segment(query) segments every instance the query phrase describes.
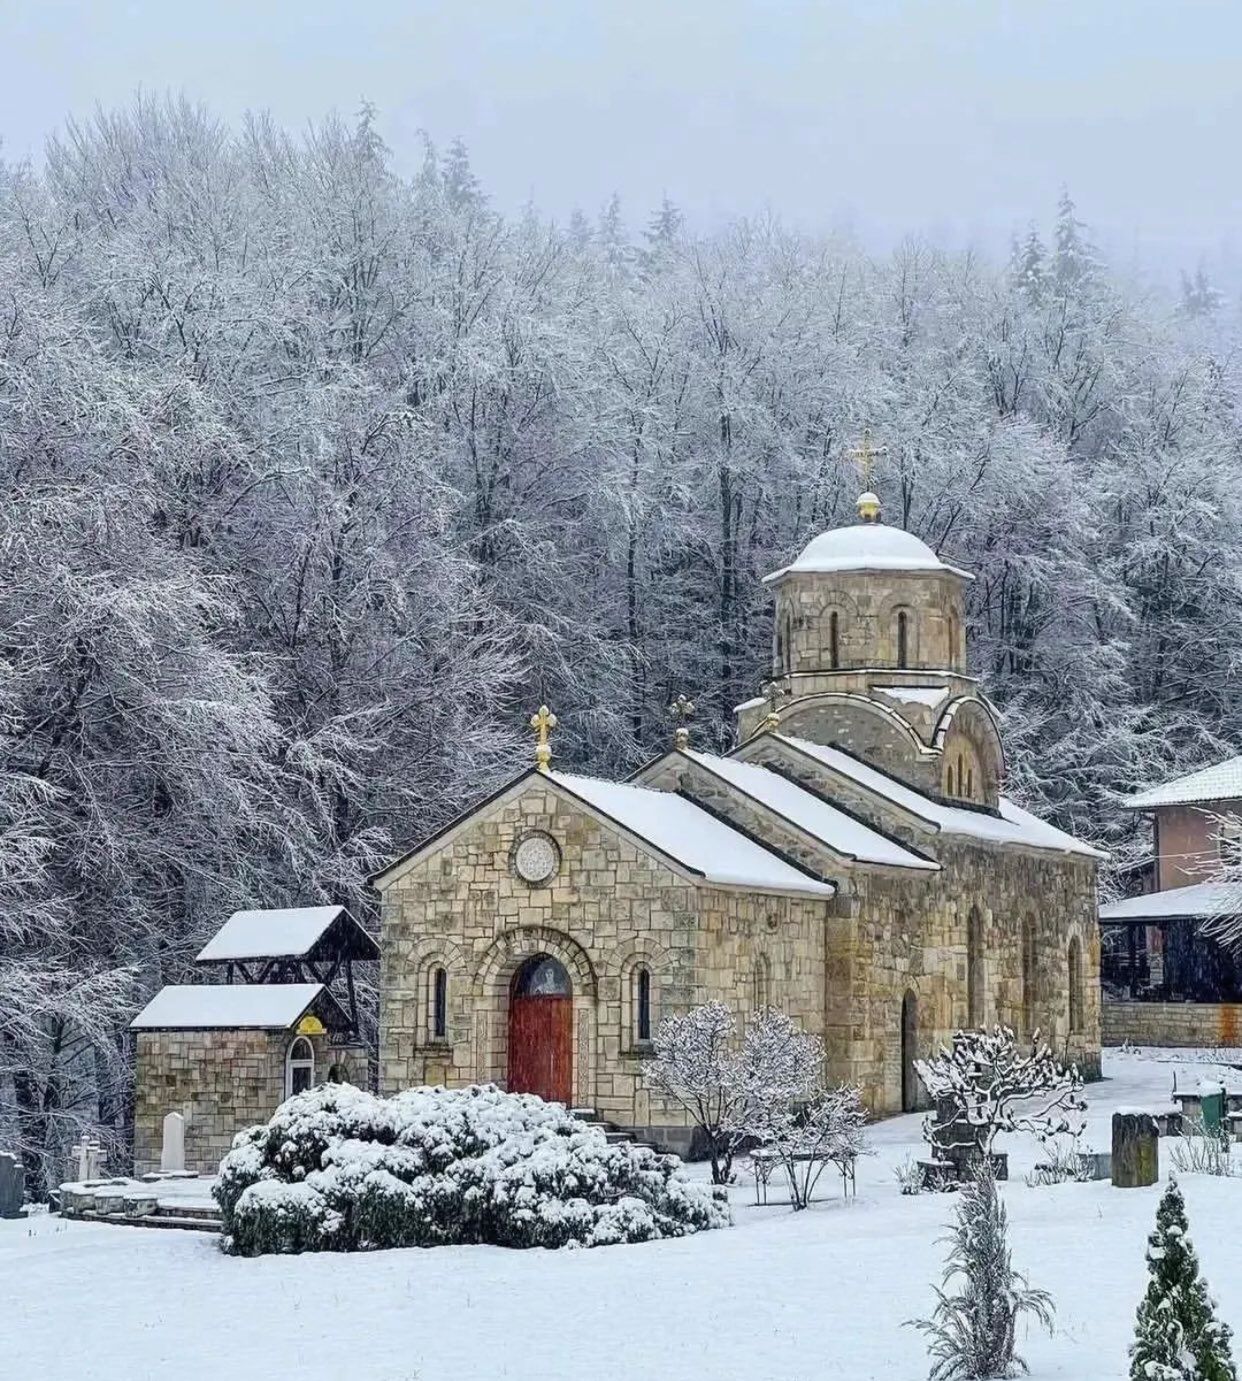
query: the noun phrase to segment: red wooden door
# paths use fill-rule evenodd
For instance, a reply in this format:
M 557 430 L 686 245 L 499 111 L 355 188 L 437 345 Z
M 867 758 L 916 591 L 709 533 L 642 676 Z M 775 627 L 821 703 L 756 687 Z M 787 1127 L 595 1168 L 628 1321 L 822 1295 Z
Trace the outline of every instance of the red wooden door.
M 510 1000 L 508 1043 L 508 1091 L 534 1093 L 549 1101 L 558 1101 L 570 1106 L 572 1096 L 572 996 L 515 995 Z

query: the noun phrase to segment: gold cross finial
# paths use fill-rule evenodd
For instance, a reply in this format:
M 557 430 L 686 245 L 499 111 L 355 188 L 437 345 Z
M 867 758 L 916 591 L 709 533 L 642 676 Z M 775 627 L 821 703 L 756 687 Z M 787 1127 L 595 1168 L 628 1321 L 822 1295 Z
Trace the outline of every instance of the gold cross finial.
M 857 503 L 858 510 L 864 522 L 876 522 L 880 513 L 880 502 L 872 490 L 872 473 L 875 459 L 887 453 L 887 447 L 873 447 L 869 426 L 864 430 L 861 443 L 851 451 L 851 455 L 858 465 L 863 484 L 864 490 Z
M 674 735 L 674 747 L 683 751 L 689 747 L 689 724 L 695 713 L 695 704 L 683 694 L 679 694 L 677 698 L 668 708 L 670 716 L 678 723 Z
M 762 689 L 763 696 L 768 702 L 769 710 L 763 722 L 762 729 L 769 732 L 777 732 L 780 728 L 781 723 L 779 711 L 781 701 L 790 695 L 790 690 L 784 683 L 774 680 L 764 685 Z
M 548 772 L 552 753 L 549 742 L 550 731 L 557 727 L 558 720 L 545 703 L 530 719 L 530 726 L 536 733 L 537 737 L 535 755 L 537 769 L 542 772 Z

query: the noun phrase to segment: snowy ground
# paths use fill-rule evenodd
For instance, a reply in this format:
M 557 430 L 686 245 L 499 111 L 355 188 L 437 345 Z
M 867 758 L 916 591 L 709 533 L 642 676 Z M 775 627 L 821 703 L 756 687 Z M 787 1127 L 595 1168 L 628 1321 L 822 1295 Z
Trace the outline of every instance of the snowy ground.
M 943 1252 L 935 1240 L 954 1209 L 952 1196 L 899 1197 L 892 1167 L 921 1148 L 918 1117 L 888 1120 L 873 1131 L 878 1156 L 860 1164 L 858 1198 L 846 1205 L 824 1180 L 830 1198 L 799 1215 L 783 1207 L 755 1208 L 749 1187 L 735 1193 L 736 1227 L 682 1241 L 554 1253 L 475 1247 L 241 1261 L 221 1256 L 213 1238 L 198 1234 L 64 1222 L 52 1216 L 0 1225 L 0 1376 L 45 1381 L 213 1381 L 292 1376 L 311 1381 L 494 1381 L 498 1378 L 574 1378 L 781 1381 L 919 1381 L 927 1372 L 922 1339 L 902 1322 L 928 1311 Z M 1118 1191 L 1103 1183 L 1030 1189 L 1020 1179 L 1034 1151 L 1012 1147 L 1016 1180 L 1006 1188 L 1015 1263 L 1057 1298 L 1057 1333 L 1023 1339 L 1035 1381 L 1124 1379 L 1133 1315 L 1145 1281 L 1144 1248 L 1159 1190 Z M 1194 1243 L 1225 1318 L 1242 1335 L 1242 1180 L 1183 1177 Z M 1091 1088 L 1090 1145 L 1106 1150 L 1111 1108 L 1167 1103 L 1175 1067 L 1181 1084 L 1220 1069 L 1165 1053 L 1114 1054 L 1105 1061 L 1108 1080 Z

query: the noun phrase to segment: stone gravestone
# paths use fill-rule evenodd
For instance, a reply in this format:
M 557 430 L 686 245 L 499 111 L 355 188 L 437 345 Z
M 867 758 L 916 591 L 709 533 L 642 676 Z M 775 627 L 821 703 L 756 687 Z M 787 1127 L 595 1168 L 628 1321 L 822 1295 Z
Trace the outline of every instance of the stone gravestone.
M 1118 1111 L 1113 1114 L 1112 1127 L 1111 1176 L 1114 1187 L 1145 1187 L 1155 1184 L 1158 1178 L 1158 1131 L 1155 1120 L 1149 1113 L 1141 1111 Z
M 107 1158 L 97 1138 L 91 1137 L 84 1132 L 79 1142 L 71 1149 L 76 1161 L 77 1182 L 86 1182 L 100 1179 L 102 1167 Z
M 174 1111 L 168 1113 L 163 1120 L 163 1128 L 160 1166 L 161 1172 L 185 1172 L 184 1119 L 182 1114 Z
M 24 1177 L 22 1169 L 16 1157 L 9 1153 L 0 1153 L 0 1219 L 21 1218 L 24 1195 Z

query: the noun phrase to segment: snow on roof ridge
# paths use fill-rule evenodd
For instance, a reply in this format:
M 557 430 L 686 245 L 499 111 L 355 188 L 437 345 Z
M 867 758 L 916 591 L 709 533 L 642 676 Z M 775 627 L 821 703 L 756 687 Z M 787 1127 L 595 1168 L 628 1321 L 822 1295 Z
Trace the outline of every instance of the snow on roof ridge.
M 213 1029 L 254 1028 L 285 1029 L 293 1025 L 313 1002 L 327 990 L 319 983 L 291 984 L 201 984 L 167 985 L 154 996 L 130 1023 L 130 1029 Z
M 239 910 L 232 914 L 196 956 L 196 962 L 213 962 L 265 958 L 302 957 L 346 910 L 342 905 Z
M 999 798 L 998 813 L 939 802 L 906 783 L 840 749 L 779 733 L 778 739 L 850 778 L 860 785 L 937 828 L 939 832 L 976 838 L 998 843 L 1022 844 L 1032 847 L 1102 858 L 1102 852 L 1048 823 L 1003 796 Z
M 767 765 L 685 749 L 686 755 L 736 788 L 843 855 L 865 862 L 925 871 L 939 871 L 939 863 L 920 856 L 806 787 L 774 771 Z
M 1186 804 L 1242 798 L 1242 754 L 1212 763 L 1157 786 L 1151 787 L 1130 796 L 1121 803 L 1126 807 L 1136 809 L 1169 804 Z
M 548 773 L 549 779 L 674 860 L 713 883 L 782 892 L 799 892 L 828 897 L 835 894 L 835 887 L 803 871 L 694 802 L 678 794 L 635 784 L 553 771 Z

